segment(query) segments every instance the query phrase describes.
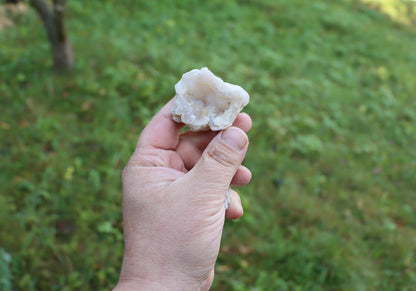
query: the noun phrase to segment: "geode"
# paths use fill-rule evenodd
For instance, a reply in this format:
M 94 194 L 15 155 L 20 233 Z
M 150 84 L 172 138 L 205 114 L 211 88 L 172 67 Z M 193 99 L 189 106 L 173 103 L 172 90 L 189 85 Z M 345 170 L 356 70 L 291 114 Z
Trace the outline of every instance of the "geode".
M 220 78 L 215 76 L 208 68 L 205 67 L 199 70 L 195 69 L 183 74 L 182 78 L 175 86 L 176 94 L 174 104 L 171 111 L 174 121 L 185 123 L 191 131 L 199 131 L 208 130 L 217 131 L 225 129 L 231 126 L 239 113 L 249 102 L 249 95 L 244 89 L 239 86 L 225 82 Z

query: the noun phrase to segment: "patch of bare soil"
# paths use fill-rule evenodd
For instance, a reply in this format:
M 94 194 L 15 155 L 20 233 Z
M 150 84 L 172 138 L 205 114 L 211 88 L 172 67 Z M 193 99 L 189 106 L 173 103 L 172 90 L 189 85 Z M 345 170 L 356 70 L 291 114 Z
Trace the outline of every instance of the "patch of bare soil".
M 0 4 L 0 31 L 9 27 L 11 27 L 15 25 L 14 21 L 13 19 L 22 14 L 26 13 L 28 9 L 28 5 L 27 5 L 23 3 L 20 3 L 16 4 Z

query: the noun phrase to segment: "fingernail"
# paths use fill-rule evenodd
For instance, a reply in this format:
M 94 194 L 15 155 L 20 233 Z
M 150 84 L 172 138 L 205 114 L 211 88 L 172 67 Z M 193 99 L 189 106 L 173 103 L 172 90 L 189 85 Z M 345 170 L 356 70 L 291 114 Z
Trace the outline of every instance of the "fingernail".
M 234 127 L 230 127 L 223 132 L 221 137 L 224 142 L 225 143 L 231 147 L 235 148 L 237 150 L 243 150 L 246 145 L 248 141 L 248 139 L 246 135 L 241 129 Z

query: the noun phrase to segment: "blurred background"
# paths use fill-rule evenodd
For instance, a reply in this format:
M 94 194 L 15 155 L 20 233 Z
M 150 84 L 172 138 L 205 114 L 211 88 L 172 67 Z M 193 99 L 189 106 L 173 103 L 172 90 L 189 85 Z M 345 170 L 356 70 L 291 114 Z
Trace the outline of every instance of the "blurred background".
M 135 146 L 139 133 L 152 116 L 175 94 L 174 85 L 185 71 L 206 66 L 225 81 L 240 85 L 250 93 L 251 101 L 245 110 L 253 118 L 253 129 L 248 133 L 251 142 L 245 165 L 252 170 L 253 180 L 248 186 L 238 188 L 246 212 L 238 221 L 226 221 L 213 290 L 415 290 L 416 280 L 416 2 L 395 0 L 258 0 L 86 1 L 68 0 L 63 16 L 60 1 L 23 1 L 17 7 L 2 0 L 0 7 L 0 290 L 110 290 L 118 280 L 123 248 L 121 208 L 121 172 Z M 47 5 L 46 20 L 55 25 L 65 24 L 66 30 L 45 29 L 37 12 L 42 2 Z M 59 64 L 51 52 L 50 39 L 67 52 L 72 48 L 73 55 Z

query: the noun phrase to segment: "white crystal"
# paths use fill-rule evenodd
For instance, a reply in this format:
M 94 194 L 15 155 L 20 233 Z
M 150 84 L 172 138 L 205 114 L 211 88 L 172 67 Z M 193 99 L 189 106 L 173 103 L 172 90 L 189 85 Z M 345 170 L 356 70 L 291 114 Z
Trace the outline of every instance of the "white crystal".
M 182 78 L 175 86 L 176 94 L 174 104 L 171 112 L 175 121 L 185 123 L 189 127 L 191 131 L 198 131 L 210 129 L 214 131 L 222 130 L 230 127 L 243 107 L 247 105 L 249 101 L 249 95 L 244 89 L 239 86 L 225 82 L 220 78 L 215 76 L 208 68 L 205 67 L 200 70 L 195 69 L 183 74 Z

